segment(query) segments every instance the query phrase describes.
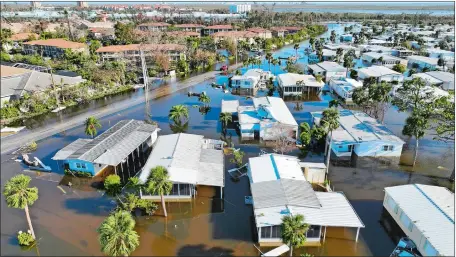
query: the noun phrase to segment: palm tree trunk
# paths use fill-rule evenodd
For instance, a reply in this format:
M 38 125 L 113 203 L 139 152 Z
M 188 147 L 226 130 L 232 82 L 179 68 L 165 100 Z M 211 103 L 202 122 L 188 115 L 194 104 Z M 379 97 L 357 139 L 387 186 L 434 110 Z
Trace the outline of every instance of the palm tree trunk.
M 452 181 L 456 180 L 455 179 L 455 168 L 453 168 L 452 174 L 451 174 L 449 179 Z
M 163 193 L 161 196 L 162 207 L 164 212 L 164 216 L 167 217 L 167 213 L 165 203 Z
M 294 255 L 292 255 L 293 253 L 293 247 L 290 242 L 290 256 L 289 254 L 290 257 Z
M 25 211 L 27 220 L 31 234 L 33 238 L 34 239 L 36 240 L 35 234 L 33 228 L 31 221 L 29 212 L 28 205 L 26 204 L 24 209 Z
M 411 166 L 415 166 L 418 152 L 419 140 L 418 138 L 416 139 L 415 148 L 413 161 L 413 165 Z
M 329 164 L 331 152 L 332 138 L 332 130 L 330 133 L 330 143 L 329 143 L 327 155 L 326 168 L 327 174 L 329 171 Z

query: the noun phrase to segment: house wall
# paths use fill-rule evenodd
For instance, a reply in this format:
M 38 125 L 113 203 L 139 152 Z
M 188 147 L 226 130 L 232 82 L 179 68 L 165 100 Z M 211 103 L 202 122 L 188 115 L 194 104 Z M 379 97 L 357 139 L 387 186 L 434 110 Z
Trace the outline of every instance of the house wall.
M 280 225 L 274 226 L 257 227 L 258 235 L 258 243 L 262 246 L 279 246 L 283 244 L 282 238 L 281 240 L 280 236 L 281 232 Z M 307 239 L 303 246 L 313 246 L 311 245 L 317 246 L 320 244 L 320 240 L 322 231 L 322 226 L 311 225 L 313 229 L 308 231 L 306 235 Z
M 0 100 L 0 107 L 2 107 L 7 103 L 10 101 L 10 96 L 2 96 Z
M 70 170 L 73 171 L 88 172 L 92 174 L 93 175 L 97 174 L 96 173 L 94 165 L 90 162 L 85 161 L 76 159 L 68 159 L 63 161 L 63 163 L 68 165 Z
M 254 131 L 260 131 L 260 124 L 255 124 L 251 123 L 253 124 L 240 124 L 240 127 L 241 137 L 246 138 L 254 138 Z
M 377 141 L 371 141 L 367 142 L 364 142 L 356 144 L 354 148 L 354 152 L 357 156 L 362 157 L 366 156 L 377 157 L 400 157 L 402 152 L 402 143 L 393 142 Z M 389 150 L 385 151 L 382 147 L 386 145 L 388 145 L 393 146 L 393 150 Z
M 164 196 L 164 199 L 168 200 L 179 201 L 189 201 L 196 193 L 195 188 L 196 186 L 192 184 L 178 183 L 173 183 L 173 187 L 170 194 Z M 161 201 L 161 196 L 159 195 L 152 195 L 142 191 L 140 191 L 140 198 L 155 201 Z
M 320 169 L 304 167 L 304 173 L 306 180 L 310 182 L 310 183 L 314 183 L 323 184 L 325 180 L 325 177 L 326 173 L 325 169 Z
M 385 195 L 383 203 L 384 208 L 387 210 L 394 220 L 403 231 L 416 245 L 420 253 L 424 256 L 438 256 L 439 254 L 433 247 L 422 233 L 413 223 L 406 215 L 394 200 L 394 199 L 385 192 Z
M 408 61 L 409 66 L 412 67 L 413 67 L 414 62 L 415 63 L 420 67 L 418 68 L 422 69 L 426 67 L 430 69 L 435 69 L 436 67 L 436 65 L 434 65 L 420 61 L 411 59 L 411 60 Z

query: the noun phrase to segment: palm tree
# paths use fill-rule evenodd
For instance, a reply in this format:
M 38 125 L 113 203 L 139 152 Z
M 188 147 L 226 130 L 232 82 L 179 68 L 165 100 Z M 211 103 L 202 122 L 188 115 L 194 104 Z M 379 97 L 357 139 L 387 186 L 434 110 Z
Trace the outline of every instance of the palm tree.
M 313 37 L 312 36 L 309 40 L 309 44 L 311 45 L 312 51 L 312 52 L 315 51 L 315 38 Z
M 203 93 L 198 97 L 198 100 L 202 103 L 203 103 L 204 106 L 207 106 L 211 101 L 210 97 L 207 94 Z
M 298 54 L 299 44 L 294 44 L 294 47 L 293 47 L 295 50 L 295 56 L 297 60 L 298 58 Z
M 321 125 L 326 128 L 329 133 L 329 137 L 330 141 L 329 145 L 327 144 L 326 143 L 327 149 L 326 151 L 325 151 L 327 159 L 326 164 L 327 170 L 328 172 L 331 151 L 332 137 L 332 131 L 338 128 L 339 126 L 339 111 L 335 108 L 328 108 L 323 111 L 322 116 L 320 123 L 320 125 Z
M 92 137 L 93 139 L 97 134 L 97 129 L 101 128 L 102 127 L 100 121 L 96 118 L 92 116 L 90 118 L 89 116 L 85 122 L 85 134 Z
M 265 58 L 268 62 L 269 66 L 269 71 L 271 71 L 271 64 L 274 59 L 272 55 L 273 54 L 269 52 L 267 53 L 266 54 Z
M 228 112 L 221 112 L 219 116 L 219 120 L 223 123 L 225 128 L 226 128 L 227 124 L 232 121 L 232 114 Z
M 280 64 L 279 63 L 279 59 L 277 59 L 273 58 L 271 63 L 274 65 L 274 73 L 276 73 L 276 65 Z
M 299 214 L 295 216 L 287 215 L 282 218 L 281 231 L 281 238 L 284 243 L 289 245 L 290 249 L 290 257 L 293 253 L 293 247 L 298 247 L 303 246 L 306 240 L 306 234 L 309 228 L 309 224 L 307 224 L 303 221 L 305 220 L 303 215 Z
M 171 108 L 171 109 L 168 116 L 169 118 L 170 119 L 176 122 L 179 121 L 181 121 L 182 118 L 186 118 L 188 121 L 189 116 L 189 112 L 187 107 L 184 105 L 176 105 Z
M 3 193 L 5 197 L 8 207 L 13 208 L 24 209 L 31 234 L 34 240 L 36 239 L 35 235 L 31 221 L 28 207 L 34 203 L 38 198 L 38 190 L 36 187 L 28 188 L 31 178 L 28 176 L 20 174 L 13 177 L 8 181 L 6 182 Z
M 317 50 L 317 55 L 320 61 L 323 61 L 323 50 L 321 45 L 320 45 Z
M 132 217 L 130 212 L 124 210 L 120 210 L 115 212 L 110 215 L 105 219 L 97 230 L 99 234 L 98 238 L 101 246 L 101 251 L 105 254 L 111 256 L 129 256 L 139 245 L 139 236 L 134 229 L 135 225 L 135 221 Z
M 146 192 L 157 195 L 161 196 L 162 207 L 164 212 L 164 216 L 167 217 L 167 213 L 164 198 L 165 193 L 166 195 L 170 193 L 172 189 L 173 185 L 171 181 L 169 181 L 169 177 L 168 172 L 166 168 L 162 166 L 158 166 L 151 169 L 151 173 L 147 181 L 146 188 Z
M 336 51 L 336 58 L 338 63 L 342 62 L 341 61 L 341 58 L 343 54 L 343 50 L 342 48 L 338 48 Z

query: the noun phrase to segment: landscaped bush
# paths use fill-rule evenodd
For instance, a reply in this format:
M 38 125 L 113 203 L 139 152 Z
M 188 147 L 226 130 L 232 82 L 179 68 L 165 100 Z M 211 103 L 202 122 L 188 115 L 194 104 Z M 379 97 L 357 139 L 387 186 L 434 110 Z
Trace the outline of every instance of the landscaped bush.
M 65 175 L 73 175 L 77 177 L 92 177 L 92 174 L 90 172 L 78 171 L 72 171 L 68 169 L 65 169 L 64 172 Z
M 121 180 L 119 176 L 117 175 L 112 174 L 107 177 L 106 178 L 104 182 L 104 187 L 106 191 L 107 194 L 111 196 L 115 196 L 119 194 L 121 191 Z
M 27 232 L 18 231 L 18 236 L 17 236 L 19 243 L 19 245 L 24 246 L 29 246 L 35 241 L 32 236 L 31 233 Z

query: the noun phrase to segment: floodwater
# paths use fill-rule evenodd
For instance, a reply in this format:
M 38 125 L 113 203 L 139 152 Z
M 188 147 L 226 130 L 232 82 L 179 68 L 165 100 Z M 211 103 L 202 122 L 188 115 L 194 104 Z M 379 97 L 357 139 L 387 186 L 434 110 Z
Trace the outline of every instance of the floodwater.
M 316 255 L 377 256 L 389 255 L 397 243 L 394 239 L 398 232 L 390 233 L 381 225 L 383 193 L 383 187 L 412 183 L 418 183 L 445 186 L 453 190 L 454 185 L 447 180 L 454 166 L 454 150 L 450 144 L 432 140 L 432 136 L 426 136 L 420 143 L 417 165 L 413 168 L 403 165 L 391 165 L 377 160 L 363 159 L 351 164 L 334 162 L 329 168 L 329 178 L 335 190 L 344 192 L 365 225 L 360 231 L 359 242 L 354 241 L 356 229 L 329 228 L 326 240 L 320 247 L 305 247 L 295 250 L 294 254 L 309 253 Z M 156 255 L 183 256 L 260 255 L 253 245 L 255 241 L 252 206 L 244 204 L 244 196 L 250 195 L 247 177 L 241 177 L 239 181 L 233 181 L 226 172 L 223 201 L 220 197 L 220 192 L 211 188 L 198 189 L 199 196 L 189 203 L 166 203 L 169 216 L 166 220 L 159 210 L 156 216 L 136 218 L 137 224 L 136 229 L 141 237 L 140 245 L 133 256 Z M 38 248 L 23 250 L 18 246 L 15 238 L 17 231 L 26 229 L 26 222 L 23 211 L 7 208 L 5 200 L 1 199 L 1 255 L 101 255 L 97 237 L 96 228 L 115 206 L 112 200 L 90 186 L 91 180 L 81 180 L 74 182 L 72 188 L 60 183 L 63 175 L 58 171 L 52 173 L 23 172 L 34 177 L 31 185 L 39 187 L 39 199 L 30 209 L 35 232 L 40 239 Z M 221 100 L 239 100 L 242 105 L 253 103 L 244 96 L 227 94 L 210 86 L 210 80 L 181 91 L 148 102 L 151 119 L 159 124 L 161 135 L 173 133 L 167 115 L 172 105 L 183 104 L 189 106 L 190 118 L 188 124 L 183 129 L 188 133 L 201 134 L 208 138 L 217 139 L 221 137 L 221 127 L 218 121 Z M 78 138 L 85 137 L 82 125 L 38 141 L 38 150 L 31 156 L 36 156 L 56 170 L 56 163 L 50 159 L 60 149 Z M 286 102 L 298 123 L 309 120 L 311 111 L 320 111 L 328 107 L 331 95 L 313 95 L 310 100 L 300 101 L 302 108 L 296 108 L 296 101 Z M 389 108 L 384 124 L 406 142 L 401 162 L 408 163 L 413 153 L 414 141 L 400 135 L 407 114 Z M 140 104 L 101 119 L 102 127 L 100 133 L 122 119 L 145 119 L 146 105 Z M 253 142 L 242 142 L 234 130 L 228 130 L 236 147 L 246 152 L 245 161 L 250 157 L 257 156 L 261 150 L 268 152 L 273 150 Z M 24 171 L 25 167 L 11 159 L 12 155 L 2 155 L 1 184 L 14 175 Z M 210 110 L 201 114 L 197 98 L 187 96 L 188 91 L 199 92 L 205 91 L 211 97 Z M 309 152 L 302 160 L 323 160 L 322 154 Z M 294 54 L 293 46 L 282 49 L 279 55 Z M 215 80 L 219 85 L 227 81 L 227 76 L 219 75 Z M 230 156 L 226 156 L 226 171 L 234 165 L 229 162 Z M 271 248 L 262 248 L 263 253 Z

